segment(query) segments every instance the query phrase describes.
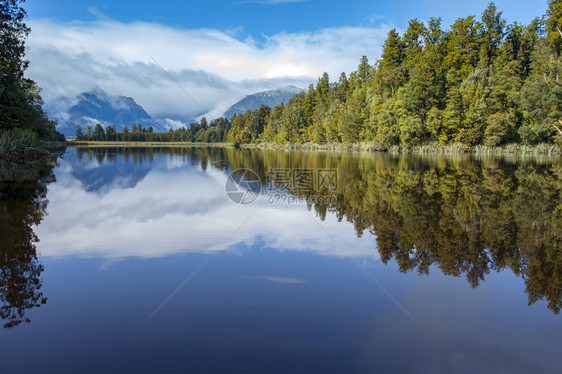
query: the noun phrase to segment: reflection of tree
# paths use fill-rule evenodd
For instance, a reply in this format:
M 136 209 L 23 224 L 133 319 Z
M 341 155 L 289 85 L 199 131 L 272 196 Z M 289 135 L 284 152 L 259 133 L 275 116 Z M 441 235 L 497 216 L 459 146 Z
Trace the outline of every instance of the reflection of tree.
M 32 226 L 40 223 L 46 213 L 47 202 L 46 197 L 48 184 L 54 181 L 53 167 L 52 162 L 48 161 L 29 165 L 0 165 L 0 235 L 1 239 L 0 245 L 0 316 L 5 322 L 4 327 L 11 328 L 29 320 L 26 316 L 26 311 L 46 303 L 46 299 L 40 291 L 42 284 L 40 277 L 44 267 L 38 262 L 35 244 L 38 240 L 33 230 Z
M 340 220 L 345 219 L 353 224 L 359 237 L 366 230 L 376 236 L 379 252 L 383 263 L 395 259 L 401 272 L 416 270 L 422 274 L 428 274 L 431 266 L 437 266 L 445 275 L 459 276 L 464 275 L 473 287 L 477 287 L 489 272 L 508 268 L 524 279 L 530 304 L 544 298 L 553 312 L 559 313 L 562 305 L 562 251 L 561 246 L 562 212 L 562 170 L 557 159 L 553 164 L 525 160 L 514 163 L 499 159 L 447 158 L 421 157 L 334 153 L 261 152 L 261 163 L 255 160 L 257 152 L 247 159 L 240 159 L 241 153 L 232 152 L 229 156 L 234 168 L 245 167 L 266 170 L 270 168 L 338 168 L 338 203 L 334 206 L 317 205 L 313 207 L 322 219 L 328 211 L 334 211 Z

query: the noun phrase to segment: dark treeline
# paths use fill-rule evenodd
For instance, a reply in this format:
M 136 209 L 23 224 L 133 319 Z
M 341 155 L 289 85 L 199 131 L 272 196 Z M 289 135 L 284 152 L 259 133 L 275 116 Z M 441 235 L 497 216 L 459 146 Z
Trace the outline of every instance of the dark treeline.
M 289 143 L 343 144 L 366 143 L 382 150 L 397 145 L 407 147 L 430 143 L 441 145 L 454 144 L 496 146 L 512 143 L 531 145 L 542 143 L 562 145 L 562 133 L 555 129 L 562 117 L 562 83 L 560 79 L 562 42 L 562 0 L 549 0 L 546 15 L 526 25 L 515 23 L 508 25 L 492 2 L 478 19 L 473 16 L 458 19 L 449 29 L 443 29 L 440 18 L 432 18 L 426 23 L 412 19 L 403 35 L 391 29 L 385 42 L 381 59 L 372 65 L 363 56 L 357 70 L 347 76 L 344 72 L 334 83 L 326 73 L 304 93 L 295 95 L 287 105 L 278 105 L 272 109 L 266 106 L 232 118 L 232 126 L 210 126 L 201 134 L 202 124 L 160 135 L 146 135 L 151 139 L 202 141 L 227 141 L 237 143 Z M 122 134 L 122 141 L 133 135 Z
M 209 124 L 204 116 L 199 123 L 192 123 L 188 129 L 184 127 L 162 133 L 154 132 L 151 126 L 143 128 L 141 124 L 133 124 L 130 130 L 126 125 L 120 133 L 116 131 L 115 125 L 106 126 L 105 128 L 99 123 L 93 127 L 89 125 L 84 129 L 80 126 L 76 127 L 76 140 L 97 141 L 128 141 L 141 142 L 145 141 L 152 142 L 192 142 L 215 143 L 225 142 L 229 131 L 231 127 L 231 122 L 224 118 L 214 119 Z
M 49 120 L 42 109 L 43 102 L 40 95 L 40 91 L 35 82 L 25 77 L 24 73 L 30 63 L 25 58 L 26 47 L 25 43 L 30 30 L 23 21 L 26 15 L 25 10 L 19 5 L 26 0 L 0 0 L 0 155 L 9 152 L 14 151 L 15 145 L 20 144 L 29 148 L 38 145 L 41 140 L 48 140 L 65 141 L 64 136 L 55 130 L 56 122 Z

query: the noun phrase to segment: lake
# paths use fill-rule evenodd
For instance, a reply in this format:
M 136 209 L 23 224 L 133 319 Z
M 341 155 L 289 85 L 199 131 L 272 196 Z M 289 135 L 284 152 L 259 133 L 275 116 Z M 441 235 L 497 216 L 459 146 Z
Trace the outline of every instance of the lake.
M 70 148 L 57 160 L 18 168 L 0 167 L 0 317 L 0 373 L 394 373 L 562 373 L 562 158 L 405 155 L 351 152 L 317 152 L 207 148 L 114 148 Z

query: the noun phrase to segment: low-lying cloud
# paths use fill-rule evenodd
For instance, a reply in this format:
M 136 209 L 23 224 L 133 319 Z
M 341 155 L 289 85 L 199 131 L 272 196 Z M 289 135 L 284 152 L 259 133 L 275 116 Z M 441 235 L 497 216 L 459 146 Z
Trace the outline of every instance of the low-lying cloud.
M 52 113 L 63 113 L 69 102 L 60 98 L 72 98 L 82 92 L 98 87 L 114 95 L 132 96 L 152 117 L 186 122 L 207 112 L 213 117 L 220 116 L 227 107 L 248 94 L 287 85 L 294 85 L 304 88 L 326 72 L 335 80 L 341 72 L 349 72 L 355 69 L 362 55 L 366 55 L 373 61 L 380 56 L 383 43 L 390 26 L 326 28 L 314 32 L 282 33 L 266 37 L 261 44 L 250 38 L 240 40 L 225 32 L 212 29 L 183 29 L 145 22 L 124 23 L 107 19 L 101 19 L 91 22 L 57 23 L 51 20 L 36 20 L 28 22 L 33 31 L 28 42 L 29 48 L 28 57 L 32 62 L 27 74 L 42 87 L 48 111 Z M 183 89 L 196 99 L 190 98 Z

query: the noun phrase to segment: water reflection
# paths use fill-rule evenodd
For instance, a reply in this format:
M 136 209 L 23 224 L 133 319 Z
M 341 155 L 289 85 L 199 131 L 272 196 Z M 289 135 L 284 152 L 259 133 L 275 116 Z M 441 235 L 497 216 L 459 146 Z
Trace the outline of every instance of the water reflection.
M 542 299 L 547 300 L 549 309 L 558 314 L 562 303 L 562 250 L 561 246 L 562 212 L 562 166 L 559 161 L 540 163 L 533 159 L 513 162 L 503 159 L 486 158 L 478 160 L 464 157 L 443 158 L 406 156 L 402 157 L 342 155 L 319 155 L 315 157 L 308 157 L 297 163 L 312 168 L 339 167 L 338 202 L 334 206 L 317 205 L 313 208 L 323 218 L 330 209 L 341 219 L 345 219 L 354 224 L 358 237 L 367 231 L 376 237 L 380 256 L 384 264 L 395 258 L 402 273 L 416 269 L 420 274 L 428 274 L 431 266 L 436 266 L 446 275 L 465 276 L 472 287 L 477 287 L 489 272 L 508 268 L 524 279 L 530 304 Z M 275 163 L 275 167 L 287 167 L 293 164 L 284 159 Z
M 49 256 L 76 255 L 115 258 L 131 256 L 158 257 L 181 252 L 213 253 L 222 239 L 227 238 L 256 209 L 259 215 L 233 237 L 229 247 L 263 241 L 263 246 L 280 250 L 308 251 L 320 255 L 346 257 L 329 236 L 318 235 L 318 227 L 304 212 L 309 208 L 337 241 L 343 243 L 354 257 L 380 259 L 385 263 L 396 261 L 401 272 L 416 271 L 423 274 L 438 270 L 447 275 L 466 278 L 472 287 L 477 287 L 491 271 L 509 270 L 524 279 L 530 305 L 543 298 L 554 313 L 559 313 L 562 302 L 562 252 L 560 246 L 562 215 L 562 164 L 560 159 L 514 159 L 504 158 L 391 156 L 384 154 L 239 150 L 218 148 L 148 149 L 79 149 L 62 161 L 58 172 L 59 182 L 51 188 L 49 197 L 54 201 L 52 215 L 55 219 L 48 219 L 39 227 L 42 254 Z M 225 197 L 224 184 L 229 171 L 246 167 L 258 173 L 265 183 L 271 168 L 338 169 L 336 203 L 312 204 L 308 207 L 271 205 L 264 198 L 246 208 L 232 203 Z M 350 241 L 352 231 L 358 236 L 370 235 L 373 241 Z
M 47 299 L 41 291 L 42 284 L 41 275 L 44 269 L 37 257 L 36 244 L 39 240 L 34 232 L 33 227 L 39 224 L 45 216 L 48 202 L 46 198 L 48 184 L 56 181 L 52 172 L 54 165 L 52 161 L 24 165 L 0 164 L 0 239 L 0 316 L 4 322 L 4 328 L 11 328 L 30 320 L 26 315 L 29 310 L 40 306 L 46 303 Z
M 320 254 L 342 257 L 348 256 L 333 244 L 333 239 L 326 235 L 318 235 L 318 228 L 313 220 L 314 214 L 302 215 L 303 206 L 281 206 L 269 204 L 263 199 L 249 206 L 241 206 L 228 199 L 225 192 L 227 173 L 232 167 L 228 152 L 222 149 L 172 149 L 160 150 L 151 148 L 146 150 L 135 149 L 125 153 L 118 153 L 114 161 L 106 156 L 88 162 L 87 153 L 94 154 L 94 149 L 66 154 L 57 170 L 58 182 L 50 188 L 50 215 L 37 230 L 42 240 L 40 248 L 43 256 L 62 256 L 75 255 L 113 259 L 134 256 L 148 258 L 188 252 L 213 253 L 219 249 L 221 243 L 233 234 L 224 250 L 231 249 L 240 244 L 248 246 L 259 241 L 266 247 L 281 250 L 309 251 Z M 350 245 L 355 244 L 353 226 L 341 225 L 333 215 L 323 223 L 337 239 Z M 90 170 L 97 174 L 96 167 L 103 168 L 106 175 L 112 175 L 104 186 L 88 192 L 90 178 L 87 173 L 77 173 L 76 170 Z M 123 182 L 132 174 L 120 166 L 128 156 L 132 168 L 148 168 L 145 176 L 136 182 L 134 188 Z M 364 242 L 349 249 L 357 256 L 379 258 L 371 242 Z M 240 228 L 251 215 L 250 220 Z
M 114 187 L 127 188 L 134 188 L 150 171 L 153 160 L 151 155 L 137 152 L 127 152 L 127 150 L 120 151 L 116 149 L 108 148 L 110 149 L 94 149 L 89 152 L 79 152 L 77 162 L 72 165 L 72 176 L 81 181 L 84 189 L 89 192 L 106 193 L 109 189 Z

